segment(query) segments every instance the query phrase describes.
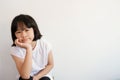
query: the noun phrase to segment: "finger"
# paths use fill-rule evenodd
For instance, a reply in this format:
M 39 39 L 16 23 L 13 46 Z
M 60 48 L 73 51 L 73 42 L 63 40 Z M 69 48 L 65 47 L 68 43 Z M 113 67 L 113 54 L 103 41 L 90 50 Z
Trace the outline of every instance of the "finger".
M 24 43 L 20 43 L 20 46 L 24 45 L 22 44 Z
M 18 40 L 20 39 L 16 39 L 15 42 L 16 45 L 21 46 L 23 44 Z
M 17 46 L 18 39 L 17 40 L 16 38 L 15 43 Z
M 21 39 L 20 37 L 19 42 L 22 42 L 22 38 Z

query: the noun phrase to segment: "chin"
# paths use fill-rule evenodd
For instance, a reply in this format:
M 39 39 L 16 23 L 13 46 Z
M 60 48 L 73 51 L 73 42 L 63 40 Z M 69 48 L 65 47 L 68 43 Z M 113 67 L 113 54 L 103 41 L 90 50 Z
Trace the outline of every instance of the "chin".
M 25 43 L 32 43 L 32 40 L 28 39 L 29 40 L 22 41 Z

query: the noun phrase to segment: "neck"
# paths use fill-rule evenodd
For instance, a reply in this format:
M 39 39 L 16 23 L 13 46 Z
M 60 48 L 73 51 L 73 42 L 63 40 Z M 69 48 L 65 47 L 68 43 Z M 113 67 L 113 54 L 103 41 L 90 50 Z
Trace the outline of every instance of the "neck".
M 31 45 L 32 45 L 32 49 L 34 49 L 36 45 L 37 42 L 35 41 L 33 41 Z

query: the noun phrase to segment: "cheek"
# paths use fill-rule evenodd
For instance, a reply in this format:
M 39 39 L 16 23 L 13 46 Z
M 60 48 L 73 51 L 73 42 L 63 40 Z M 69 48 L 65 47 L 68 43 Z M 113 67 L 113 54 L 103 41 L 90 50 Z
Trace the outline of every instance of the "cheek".
M 35 39 L 34 38 L 35 36 L 34 35 L 34 31 L 32 27 L 30 33 L 31 38 Z
M 29 35 L 30 35 L 30 37 L 34 39 L 34 33 L 31 32 Z
M 34 34 L 31 34 L 31 36 L 34 40 Z
M 15 34 L 15 35 L 17 39 L 21 38 L 21 36 L 17 34 Z

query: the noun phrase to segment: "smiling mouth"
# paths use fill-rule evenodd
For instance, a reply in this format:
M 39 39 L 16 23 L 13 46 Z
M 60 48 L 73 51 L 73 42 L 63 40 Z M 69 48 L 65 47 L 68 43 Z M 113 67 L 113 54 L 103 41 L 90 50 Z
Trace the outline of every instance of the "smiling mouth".
M 22 42 L 25 42 L 29 40 L 29 38 L 24 38 L 26 39 L 22 39 Z

